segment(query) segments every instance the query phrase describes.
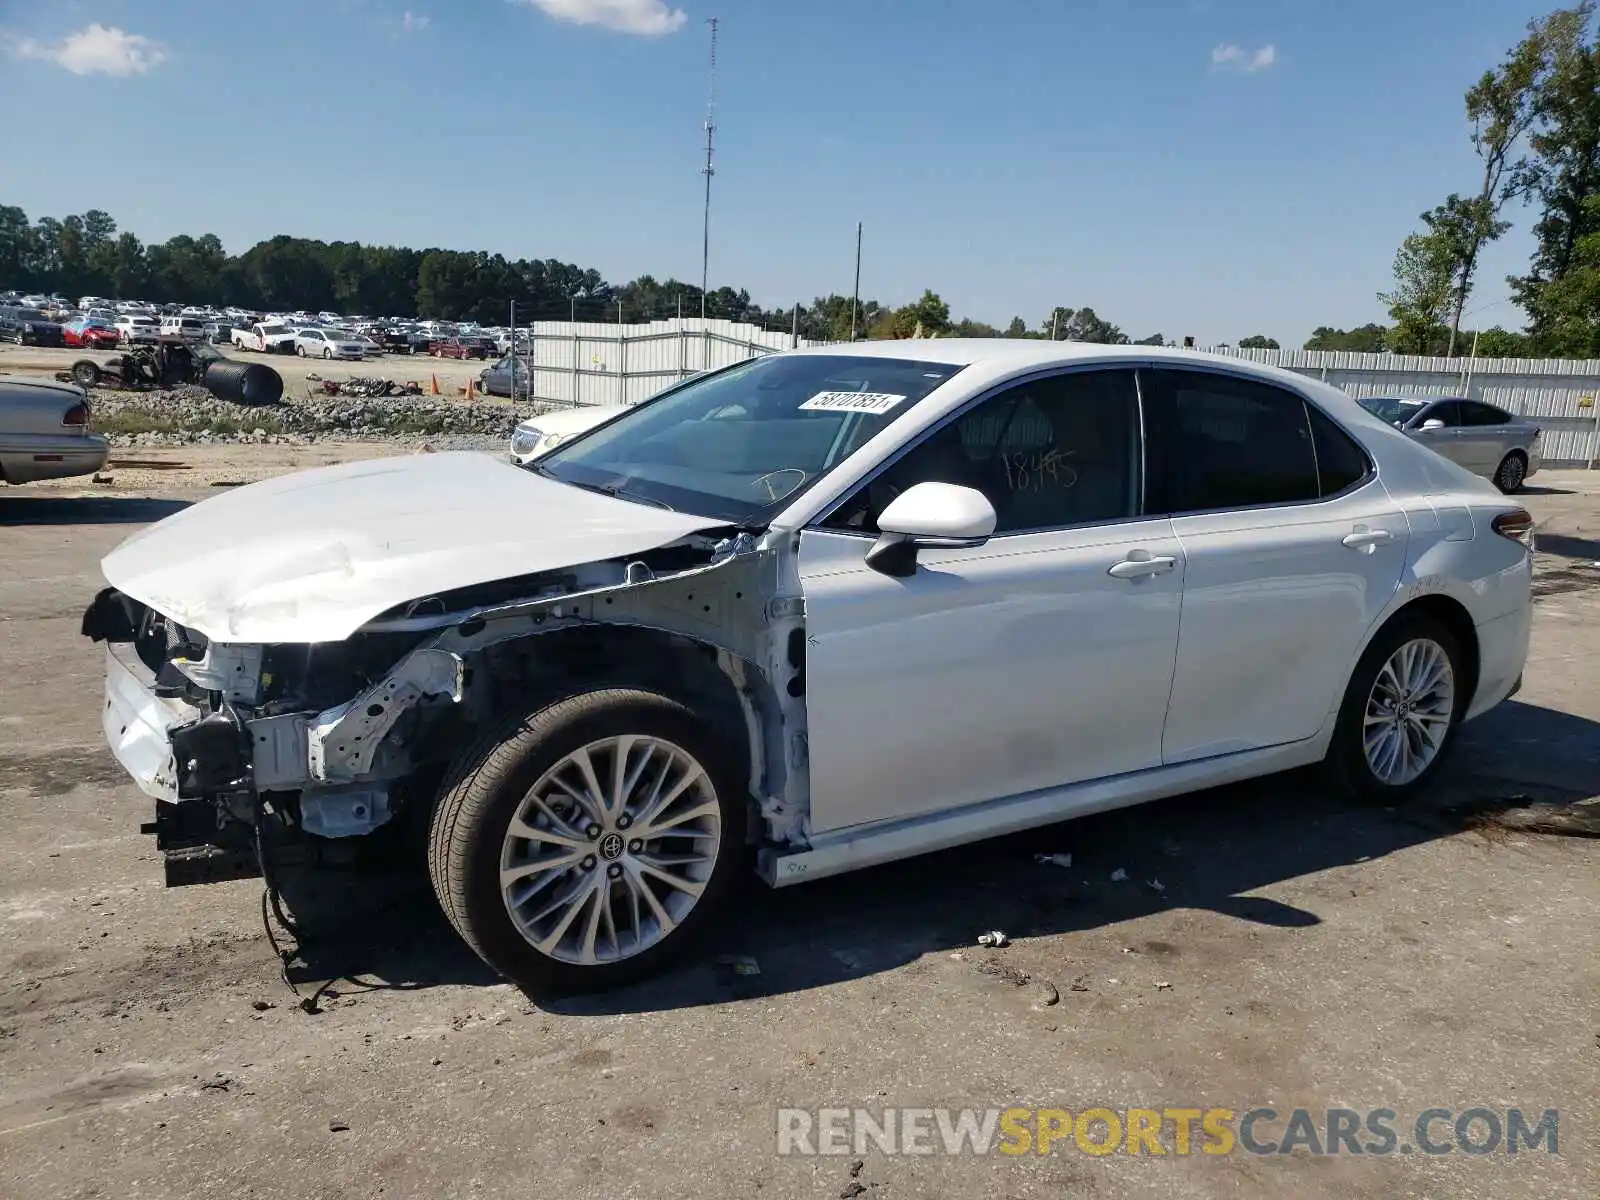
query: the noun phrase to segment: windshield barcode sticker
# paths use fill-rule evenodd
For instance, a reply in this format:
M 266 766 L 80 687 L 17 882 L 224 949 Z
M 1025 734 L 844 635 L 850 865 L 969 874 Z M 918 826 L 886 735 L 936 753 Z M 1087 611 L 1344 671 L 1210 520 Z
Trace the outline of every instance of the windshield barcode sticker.
M 800 410 L 848 411 L 874 413 L 885 413 L 906 399 L 904 395 L 884 393 L 839 391 L 824 391 L 816 394 L 798 406 Z

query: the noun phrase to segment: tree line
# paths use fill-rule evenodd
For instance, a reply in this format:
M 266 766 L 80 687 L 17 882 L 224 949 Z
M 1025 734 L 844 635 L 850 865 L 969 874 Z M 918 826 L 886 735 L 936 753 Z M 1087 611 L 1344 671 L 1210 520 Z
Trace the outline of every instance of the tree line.
M 1522 335 L 1496 330 L 1492 350 L 1479 337 L 1478 353 L 1525 353 L 1555 357 L 1600 357 L 1600 43 L 1593 0 L 1530 21 L 1525 36 L 1465 91 L 1464 102 L 1478 167 L 1471 191 L 1450 193 L 1442 204 L 1421 215 L 1422 227 L 1405 238 L 1396 254 L 1392 289 L 1379 294 L 1395 324 L 1383 334 L 1385 348 L 1404 353 L 1464 353 L 1463 319 L 1473 311 L 1468 302 L 1476 285 L 1482 250 L 1513 227 L 1507 214 L 1515 207 L 1533 209 L 1536 245 L 1526 273 L 1507 279 L 1513 299 L 1527 319 Z

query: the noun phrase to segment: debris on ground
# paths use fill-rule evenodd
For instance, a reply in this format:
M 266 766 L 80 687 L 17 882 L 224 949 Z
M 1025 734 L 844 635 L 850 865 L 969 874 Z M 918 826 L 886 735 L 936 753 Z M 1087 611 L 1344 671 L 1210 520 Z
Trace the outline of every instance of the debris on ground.
M 338 1119 L 334 1119 L 329 1122 L 329 1131 L 336 1133 L 349 1131 L 350 1125 L 345 1121 Z
M 723 955 L 718 957 L 717 961 L 719 965 L 729 968 L 734 975 L 749 977 L 759 976 L 761 972 L 758 960 L 752 957 L 733 955 Z
M 1069 986 L 1069 990 L 1073 992 L 1084 993 L 1089 992 L 1089 987 L 1085 976 L 1079 976 L 1072 981 Z
M 1034 854 L 1035 861 L 1041 865 L 1052 865 L 1064 868 L 1071 868 L 1073 859 L 1071 853 L 1060 852 L 1056 853 L 1038 853 Z
M 840 1193 L 841 1200 L 853 1200 L 866 1192 L 868 1188 L 857 1179 L 852 1179 Z
M 1585 801 L 1567 804 L 1537 800 L 1522 793 L 1503 797 L 1488 797 L 1446 809 L 1446 814 L 1458 821 L 1463 829 L 1481 832 L 1512 832 L 1594 838 L 1600 837 L 1600 803 Z
M 1002 980 L 1016 987 L 1026 986 L 1031 978 L 1026 972 L 993 959 L 989 959 L 975 966 L 978 973 Z
M 1164 884 L 1157 878 L 1153 878 L 1145 882 L 1145 887 L 1152 891 L 1159 893 L 1164 893 L 1166 889 Z
M 1154 986 L 1159 991 L 1172 990 L 1173 984 L 1168 981 L 1157 981 Z
M 1053 1006 L 1059 1002 L 1060 996 L 1058 988 L 1050 980 L 1039 980 L 1035 988 L 1034 1008 L 1041 1009 Z
M 1110 874 L 1110 881 L 1114 883 L 1127 881 L 1128 873 L 1124 868 L 1117 868 Z
M 233 1082 L 232 1078 L 224 1074 L 218 1073 L 208 1080 L 201 1083 L 200 1087 L 201 1091 L 228 1091 Z
M 262 999 L 258 999 L 252 1002 L 252 1008 L 258 1012 L 264 1012 L 272 1009 L 276 1007 L 273 1002 Z
M 91 484 L 109 485 L 114 483 L 114 475 L 98 474 L 92 475 Z
M 994 930 L 978 935 L 977 944 L 990 947 L 999 948 L 1007 946 L 1010 938 L 1002 931 Z
M 424 394 L 420 383 L 413 381 L 403 382 L 373 377 L 358 377 L 341 381 L 318 378 L 314 380 L 322 394 L 332 396 L 348 396 L 362 398 L 374 398 L 406 395 L 415 396 Z

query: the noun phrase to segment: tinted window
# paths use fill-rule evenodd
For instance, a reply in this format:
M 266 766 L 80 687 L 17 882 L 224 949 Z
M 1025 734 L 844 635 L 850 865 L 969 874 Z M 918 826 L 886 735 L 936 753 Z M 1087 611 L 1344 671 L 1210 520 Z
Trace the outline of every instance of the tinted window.
M 1464 424 L 1478 426 L 1506 424 L 1510 419 L 1510 414 L 1490 405 L 1478 402 L 1463 401 L 1460 406 L 1463 411 Z
M 1458 401 L 1448 400 L 1434 403 L 1427 408 L 1416 423 L 1419 426 L 1429 420 L 1440 420 L 1448 427 L 1458 427 L 1462 425 L 1461 406 Z
M 969 486 L 985 493 L 996 510 L 998 535 L 1133 517 L 1140 511 L 1140 446 L 1137 390 L 1132 370 L 1067 373 L 1021 384 L 997 394 L 949 424 L 934 431 L 845 502 L 826 523 L 829 527 L 876 532 L 876 518 L 894 497 L 917 483 L 933 481 Z
M 1218 373 L 1158 370 L 1149 372 L 1150 423 L 1160 441 L 1160 469 L 1152 468 L 1152 485 L 1161 497 L 1163 511 L 1177 513 L 1316 500 L 1321 492 L 1306 404 L 1300 397 L 1270 385 Z
M 1366 476 L 1370 468 L 1366 454 L 1354 439 L 1318 408 L 1308 403 L 1306 407 L 1312 433 L 1321 495 L 1325 497 L 1344 491 Z

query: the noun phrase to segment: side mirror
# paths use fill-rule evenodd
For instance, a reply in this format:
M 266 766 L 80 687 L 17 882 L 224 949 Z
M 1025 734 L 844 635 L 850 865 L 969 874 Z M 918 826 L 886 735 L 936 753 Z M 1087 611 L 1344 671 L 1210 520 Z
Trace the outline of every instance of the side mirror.
M 1420 431 L 1430 431 L 1445 428 L 1445 423 L 1441 420 L 1434 417 L 1424 421 L 1420 427 Z
M 925 548 L 962 548 L 982 545 L 994 532 L 998 518 L 988 498 L 976 489 L 940 482 L 923 482 L 908 489 L 889 504 L 877 520 L 881 536 L 867 554 L 865 562 L 874 569 L 893 577 L 907 577 L 915 573 L 918 551 Z

